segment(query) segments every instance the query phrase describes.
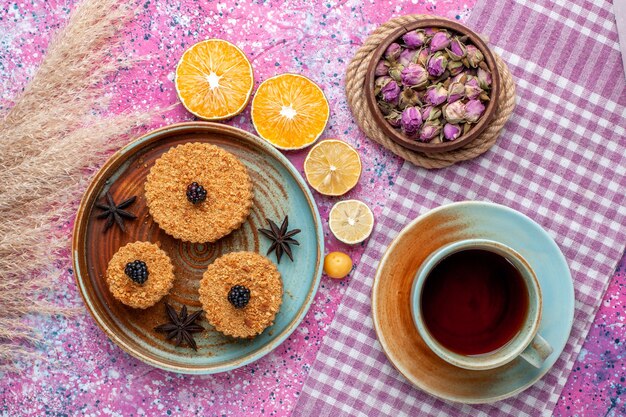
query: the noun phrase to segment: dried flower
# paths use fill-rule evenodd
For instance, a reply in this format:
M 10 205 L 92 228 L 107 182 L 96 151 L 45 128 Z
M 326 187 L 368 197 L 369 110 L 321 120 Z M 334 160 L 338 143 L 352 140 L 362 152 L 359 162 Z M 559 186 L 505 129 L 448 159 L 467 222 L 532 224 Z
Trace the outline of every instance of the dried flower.
M 438 77 L 442 75 L 446 69 L 447 61 L 445 54 L 441 52 L 438 52 L 432 55 L 428 61 L 428 71 L 431 76 Z
M 448 97 L 448 91 L 440 84 L 439 84 L 428 87 L 424 98 L 427 103 L 433 106 L 437 106 L 445 102 Z
M 472 100 L 478 98 L 482 91 L 478 83 L 478 80 L 474 77 L 473 76 L 470 80 L 465 83 L 465 94 L 468 99 Z
M 410 64 L 414 62 L 414 60 L 417 56 L 418 52 L 417 50 L 408 49 L 404 49 L 400 55 L 399 60 L 398 58 L 398 63 L 406 67 Z
M 375 79 L 374 90 L 374 94 L 377 95 L 381 92 L 382 88 L 386 86 L 390 81 L 394 81 L 391 77 L 387 76 L 380 76 L 382 77 L 378 77 Z
M 410 88 L 405 88 L 400 95 L 398 107 L 403 110 L 407 107 L 421 105 L 420 99 L 416 91 Z
M 467 45 L 466 50 L 466 57 L 468 62 L 471 67 L 476 68 L 477 68 L 479 64 L 483 61 L 484 57 L 481 51 L 473 45 Z
M 419 51 L 416 62 L 425 67 L 427 66 L 429 57 L 430 55 L 430 50 L 428 47 L 424 47 Z
M 461 73 L 462 73 L 465 68 L 465 67 L 462 61 L 449 61 L 447 67 L 447 72 L 448 70 L 451 76 L 455 76 Z
M 438 121 L 428 121 L 424 123 L 420 131 L 419 140 L 423 142 L 429 142 L 440 134 L 441 130 L 441 126 Z
M 392 80 L 387 83 L 381 90 L 382 97 L 384 101 L 391 103 L 397 103 L 401 91 L 400 87 L 396 82 Z
M 427 85 L 428 81 L 428 73 L 425 68 L 418 64 L 411 64 L 402 71 L 402 82 L 405 86 L 409 87 L 422 88 Z
M 397 43 L 393 43 L 389 45 L 384 54 L 386 59 L 392 61 L 396 61 L 399 57 L 401 53 L 402 49 L 400 45 Z
M 401 123 L 402 115 L 403 114 L 397 111 L 394 111 L 384 117 L 389 123 L 391 126 L 396 127 L 400 127 Z
M 396 106 L 390 103 L 380 100 L 378 100 L 377 104 L 381 111 L 384 116 L 385 116 L 389 115 L 395 111 L 397 111 Z
M 450 141 L 457 139 L 461 134 L 462 130 L 460 126 L 453 124 L 448 123 L 444 126 L 443 130 L 444 138 Z
M 384 76 L 388 75 L 388 71 L 390 66 L 389 62 L 385 60 L 380 60 L 377 65 L 375 69 L 375 76 Z
M 420 112 L 416 107 L 408 107 L 403 111 L 402 116 L 401 125 L 403 133 L 408 136 L 413 136 L 417 134 L 422 124 L 422 120 Z
M 464 97 L 465 93 L 465 86 L 459 82 L 454 82 L 449 85 L 448 90 L 448 95 L 447 99 L 448 103 L 452 103 Z
M 450 40 L 449 35 L 447 31 L 441 31 L 434 34 L 431 40 L 430 46 L 430 50 L 433 52 L 442 50 L 446 48 L 450 45 Z
M 480 100 L 469 100 L 465 105 L 464 114 L 465 112 L 465 119 L 469 122 L 473 123 L 477 122 L 482 115 L 485 109 L 485 107 Z
M 456 36 L 455 38 L 451 40 L 449 49 L 448 50 L 448 54 L 450 59 L 455 61 L 459 61 L 466 56 L 466 48 L 465 44 L 460 41 Z
M 437 120 L 441 117 L 441 112 L 440 108 L 436 107 L 428 106 L 426 106 L 422 108 L 422 120 L 424 121 L 433 120 Z
M 440 29 L 432 27 L 428 28 L 425 28 L 424 31 L 425 35 L 426 35 L 430 37 L 434 35 L 435 34 L 440 31 Z
M 483 90 L 487 90 L 491 87 L 492 79 L 491 72 L 482 68 L 479 67 L 477 71 L 477 75 L 478 83 Z
M 442 112 L 447 122 L 453 124 L 457 124 L 463 122 L 465 119 L 465 106 L 462 101 L 455 101 L 455 102 L 445 105 Z
M 415 30 L 406 33 L 402 38 L 407 48 L 414 49 L 418 48 L 424 45 L 427 39 L 424 31 L 420 30 Z
M 400 83 L 402 80 L 402 72 L 404 68 L 404 66 L 398 63 L 390 67 L 389 72 L 389 74 L 396 82 Z

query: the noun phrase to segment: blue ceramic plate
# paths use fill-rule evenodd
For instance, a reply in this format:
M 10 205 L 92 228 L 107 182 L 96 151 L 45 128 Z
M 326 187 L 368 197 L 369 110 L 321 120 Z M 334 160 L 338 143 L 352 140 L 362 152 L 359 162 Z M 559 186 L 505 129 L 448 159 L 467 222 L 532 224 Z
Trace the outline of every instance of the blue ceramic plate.
M 461 202 L 443 206 L 420 216 L 404 228 L 389 246 L 378 268 L 373 287 L 372 310 L 374 325 L 381 345 L 392 364 L 415 386 L 437 397 L 462 403 L 487 403 L 507 398 L 527 388 L 544 376 L 557 360 L 567 342 L 573 322 L 574 308 L 574 289 L 568 265 L 558 246 L 545 230 L 530 218 L 514 210 L 501 205 L 484 202 Z M 431 351 L 417 332 L 411 314 L 410 300 L 411 288 L 416 271 L 431 252 L 451 242 L 473 238 L 487 239 L 499 242 L 515 250 L 526 259 L 536 273 L 543 295 L 543 310 L 539 333 L 550 343 L 554 351 L 539 369 L 518 358 L 501 367 L 489 370 L 477 371 L 462 369 L 445 362 Z
M 323 237 L 320 218 L 313 198 L 300 174 L 283 155 L 265 141 L 244 131 L 221 124 L 202 122 L 191 122 L 165 127 L 143 136 L 117 152 L 100 170 L 85 194 L 78 211 L 73 238 L 73 253 L 77 284 L 88 309 L 98 324 L 113 341 L 130 354 L 151 365 L 174 372 L 204 374 L 231 370 L 256 360 L 273 350 L 293 332 L 306 314 L 318 287 L 322 271 Z M 254 205 L 250 216 L 240 229 L 212 244 L 195 244 L 179 241 L 164 233 L 152 220 L 146 207 L 143 188 L 146 176 L 155 160 L 173 146 L 189 142 L 207 142 L 221 147 L 237 156 L 248 168 L 254 187 Z M 165 300 L 178 310 L 185 304 L 191 312 L 201 309 L 198 294 L 199 282 L 207 266 L 222 254 L 245 250 L 266 254 L 271 242 L 256 231 L 260 227 L 267 227 L 266 217 L 280 224 L 285 215 L 289 215 L 289 227 L 303 230 L 296 236 L 301 246 L 293 246 L 294 262 L 283 256 L 278 266 L 284 285 L 283 302 L 274 324 L 254 339 L 240 340 L 227 337 L 216 331 L 203 318 L 199 323 L 209 330 L 196 335 L 198 353 L 187 347 L 176 347 L 161 334 L 154 331 L 154 327 L 167 321 L 164 306 Z M 120 303 L 109 292 L 105 279 L 107 265 L 112 256 L 121 246 L 134 241 L 158 242 L 174 262 L 176 279 L 171 293 L 154 306 L 145 310 L 135 310 Z M 104 221 L 95 217 L 99 212 L 93 204 L 103 199 L 106 190 L 119 202 L 135 194 L 139 198 L 128 210 L 138 215 L 138 220 L 126 222 L 126 234 L 114 227 L 104 232 Z M 274 253 L 269 258 L 276 264 Z

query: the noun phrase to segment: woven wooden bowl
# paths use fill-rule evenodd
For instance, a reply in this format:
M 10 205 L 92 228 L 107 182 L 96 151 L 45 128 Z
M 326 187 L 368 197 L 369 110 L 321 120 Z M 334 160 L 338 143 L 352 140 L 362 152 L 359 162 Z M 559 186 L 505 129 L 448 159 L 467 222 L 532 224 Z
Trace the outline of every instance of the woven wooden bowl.
M 407 25 L 390 34 L 378 47 L 371 56 L 365 80 L 365 92 L 368 106 L 374 117 L 376 124 L 394 141 L 404 147 L 412 150 L 427 153 L 447 152 L 462 147 L 480 135 L 490 123 L 496 112 L 500 86 L 500 77 L 494 56 L 489 48 L 479 35 L 459 23 L 441 18 L 426 18 Z M 405 136 L 401 131 L 397 130 L 386 121 L 377 103 L 374 93 L 375 69 L 377 64 L 390 44 L 399 39 L 407 32 L 417 29 L 424 29 L 430 27 L 443 28 L 467 36 L 472 43 L 481 51 L 492 75 L 492 87 L 490 95 L 490 100 L 480 120 L 465 134 L 453 141 L 438 143 L 429 143 L 416 141 Z

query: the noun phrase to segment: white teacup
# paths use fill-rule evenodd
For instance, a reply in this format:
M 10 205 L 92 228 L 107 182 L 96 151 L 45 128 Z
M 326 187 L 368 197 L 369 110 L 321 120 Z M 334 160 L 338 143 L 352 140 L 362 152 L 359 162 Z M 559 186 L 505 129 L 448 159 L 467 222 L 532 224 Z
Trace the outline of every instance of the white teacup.
M 539 369 L 553 350 L 549 343 L 537 333 L 541 319 L 542 301 L 541 290 L 535 274 L 530 266 L 519 253 L 504 245 L 494 241 L 482 239 L 467 239 L 446 245 L 431 254 L 418 269 L 412 286 L 411 307 L 414 322 L 425 343 L 441 358 L 451 364 L 465 369 L 478 370 L 492 369 L 506 364 L 519 356 Z M 507 259 L 517 270 L 523 279 L 528 294 L 528 306 L 526 315 L 518 332 L 504 345 L 492 352 L 476 355 L 465 355 L 454 352 L 444 346 L 433 337 L 424 321 L 421 306 L 422 291 L 426 280 L 432 270 L 445 258 L 451 254 L 470 249 L 476 249 L 485 250 L 499 255 Z

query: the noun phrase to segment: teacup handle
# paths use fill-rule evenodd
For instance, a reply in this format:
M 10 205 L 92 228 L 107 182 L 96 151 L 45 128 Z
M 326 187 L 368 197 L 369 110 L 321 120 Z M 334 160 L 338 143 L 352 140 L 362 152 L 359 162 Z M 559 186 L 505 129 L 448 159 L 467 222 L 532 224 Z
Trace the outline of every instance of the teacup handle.
M 533 366 L 537 368 L 541 368 L 543 364 L 548 357 L 553 351 L 553 349 L 547 341 L 538 334 L 537 333 L 529 345 L 520 355 L 524 359 Z

